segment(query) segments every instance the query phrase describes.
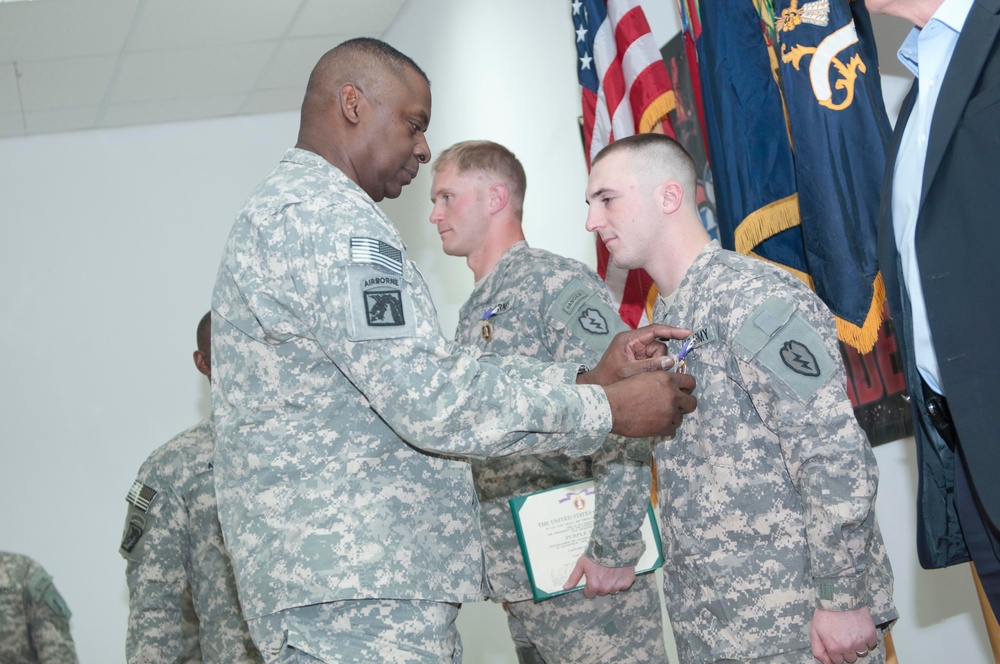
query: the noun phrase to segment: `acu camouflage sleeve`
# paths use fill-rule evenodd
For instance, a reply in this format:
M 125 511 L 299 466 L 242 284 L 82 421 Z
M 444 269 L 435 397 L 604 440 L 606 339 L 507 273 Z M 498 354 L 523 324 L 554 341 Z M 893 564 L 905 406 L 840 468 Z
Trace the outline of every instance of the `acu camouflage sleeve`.
M 875 527 L 874 503 L 879 475 L 873 452 L 846 396 L 844 372 L 838 349 L 832 317 L 810 292 L 799 297 L 794 306 L 784 298 L 771 296 L 752 313 L 735 338 L 735 351 L 747 362 L 740 368 L 752 398 L 767 426 L 777 432 L 784 461 L 791 480 L 802 499 L 811 564 L 819 608 L 838 611 L 856 609 L 870 604 L 866 579 L 871 560 L 870 549 Z
M 418 270 L 404 256 L 399 274 L 389 273 L 352 258 L 351 238 L 322 226 L 322 217 L 286 212 L 286 234 L 293 246 L 290 272 L 301 277 L 296 281 L 296 301 L 321 305 L 296 312 L 310 323 L 312 333 L 334 363 L 362 392 L 374 410 L 405 440 L 429 451 L 479 458 L 505 454 L 562 450 L 576 456 L 589 454 L 603 443 L 611 427 L 611 410 L 601 387 L 579 386 L 550 381 L 552 370 L 566 375 L 568 367 L 554 368 L 537 364 L 535 380 L 522 380 L 529 370 L 522 360 L 514 379 L 491 361 L 482 361 L 478 349 L 460 346 L 442 336 L 430 294 Z M 403 324 L 393 328 L 365 322 L 367 295 L 364 284 L 391 281 Z M 398 248 L 399 237 L 369 239 Z
M 620 567 L 635 566 L 645 549 L 640 530 L 649 504 L 651 493 L 651 439 L 634 440 L 612 435 L 591 457 L 595 488 L 595 506 L 594 525 L 585 555 L 592 560 L 606 567 Z M 544 315 L 546 324 L 545 343 L 551 356 L 561 361 L 573 361 L 592 368 L 597 364 L 614 335 L 628 328 L 617 313 L 604 284 L 596 275 L 579 274 L 568 282 L 550 303 Z
M 56 664 L 77 664 L 78 660 L 69 625 L 71 612 L 48 574 L 38 566 L 33 572 L 27 584 L 29 632 L 39 662 Z
M 127 560 L 126 577 L 129 593 L 129 615 L 126 642 L 126 658 L 129 664 L 179 661 L 182 652 L 191 651 L 191 644 L 184 645 L 182 607 L 188 588 L 185 559 L 190 546 L 187 523 L 188 515 L 183 500 L 169 487 L 169 482 L 148 472 L 143 468 L 128 495 L 128 514 L 120 552 Z

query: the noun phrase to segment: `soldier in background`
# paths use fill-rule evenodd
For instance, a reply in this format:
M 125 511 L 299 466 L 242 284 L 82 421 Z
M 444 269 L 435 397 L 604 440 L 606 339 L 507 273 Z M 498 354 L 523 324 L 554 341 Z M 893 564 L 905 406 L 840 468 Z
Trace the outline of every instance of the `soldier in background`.
M 480 502 L 490 598 L 504 603 L 520 663 L 542 663 L 665 662 L 666 658 L 659 596 L 654 574 L 635 576 L 635 565 L 644 551 L 640 529 L 649 504 L 651 481 L 651 446 L 648 438 L 626 442 L 610 440 L 592 456 L 574 458 L 558 453 L 513 456 L 472 461 L 473 477 Z M 501 355 L 521 355 L 543 360 L 596 365 L 614 333 L 628 329 L 621 320 L 600 277 L 583 263 L 527 246 L 521 225 L 526 182 L 523 166 L 509 149 L 489 141 L 464 141 L 444 150 L 433 163 L 431 222 L 437 226 L 446 255 L 465 257 L 477 284 L 460 311 L 455 341 Z M 520 550 L 508 500 L 513 497 L 591 478 L 595 480 L 595 524 L 589 544 L 566 585 L 574 588 L 585 573 L 585 590 L 534 602 L 526 567 Z
M 670 343 L 681 368 L 697 378 L 699 406 L 672 438 L 661 441 L 654 450 L 665 555 L 664 578 L 666 600 L 681 662 L 741 661 L 833 664 L 884 661 L 883 633 L 897 616 L 892 600 L 892 575 L 874 510 L 879 468 L 848 400 L 832 314 L 798 278 L 761 260 L 722 250 L 704 231 L 694 200 L 695 165 L 678 142 L 661 135 L 643 134 L 615 140 L 594 158 L 586 195 L 590 207 L 586 228 L 600 234 L 619 268 L 645 268 L 661 293 L 653 312 L 653 321 L 670 321 L 694 330 L 688 341 Z
M 0 552 L 0 661 L 4 664 L 77 664 L 78 660 L 69 625 L 71 613 L 48 573 L 37 562 L 26 556 L 8 552 Z
M 127 561 L 126 576 L 131 599 L 125 655 L 129 663 L 214 662 L 222 664 L 263 661 L 253 644 L 239 606 L 235 581 L 219 524 L 213 479 L 214 427 L 210 417 L 182 433 L 153 452 L 143 464 L 127 497 L 128 511 L 120 553 Z M 211 312 L 204 314 L 197 327 L 194 363 L 198 371 L 210 379 Z

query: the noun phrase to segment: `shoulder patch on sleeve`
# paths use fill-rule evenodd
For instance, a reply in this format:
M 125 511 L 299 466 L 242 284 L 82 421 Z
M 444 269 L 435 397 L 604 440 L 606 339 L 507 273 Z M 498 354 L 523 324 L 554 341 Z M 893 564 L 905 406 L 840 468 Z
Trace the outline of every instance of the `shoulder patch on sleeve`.
M 145 485 L 138 478 L 133 484 L 126 498 L 129 507 L 119 552 L 125 559 L 137 561 L 142 559 L 145 537 L 154 522 L 154 516 L 148 513 L 150 506 L 157 495 L 157 491 Z
M 734 351 L 745 361 L 756 361 L 776 377 L 802 401 L 807 401 L 835 375 L 837 365 L 827 351 L 822 336 L 785 301 L 777 297 L 771 297 L 759 306 L 750 316 L 734 340 Z
M 613 336 L 625 327 L 617 313 L 603 301 L 593 286 L 577 278 L 573 278 L 556 297 L 545 313 L 546 320 L 557 330 L 567 330 L 582 341 L 590 348 L 598 353 L 603 353 Z
M 144 485 L 141 481 L 136 479 L 126 496 L 126 500 L 129 504 L 146 513 L 158 492 L 154 488 Z
M 43 571 L 38 571 L 30 579 L 28 585 L 28 592 L 35 601 L 45 605 L 57 616 L 68 621 L 71 616 L 71 611 L 52 581 L 51 577 Z
M 411 286 L 401 274 L 389 273 L 371 264 L 352 264 L 345 267 L 349 289 L 352 341 L 403 338 L 414 336 L 416 329 L 415 319 L 411 297 Z

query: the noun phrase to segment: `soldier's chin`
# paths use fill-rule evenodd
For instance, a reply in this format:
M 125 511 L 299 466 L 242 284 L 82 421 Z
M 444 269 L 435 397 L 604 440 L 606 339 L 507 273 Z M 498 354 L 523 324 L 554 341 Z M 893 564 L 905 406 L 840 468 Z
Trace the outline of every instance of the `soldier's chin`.
M 627 270 L 633 269 L 636 267 L 622 258 L 617 257 L 614 253 L 610 253 L 610 257 L 613 264 L 620 269 Z

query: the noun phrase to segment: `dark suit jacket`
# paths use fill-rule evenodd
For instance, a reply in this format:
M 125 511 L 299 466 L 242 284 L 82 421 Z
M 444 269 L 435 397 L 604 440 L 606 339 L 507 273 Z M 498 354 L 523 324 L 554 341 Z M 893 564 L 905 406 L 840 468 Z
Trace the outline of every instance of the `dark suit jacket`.
M 994 524 L 1000 524 L 1000 238 L 1000 16 L 1000 0 L 975 0 L 957 44 L 940 92 L 931 124 L 916 233 L 916 248 L 930 325 L 943 385 L 976 491 Z M 891 198 L 893 169 L 902 131 L 915 102 L 917 87 L 916 80 L 904 103 L 893 136 L 882 194 L 879 237 L 879 259 L 891 311 L 895 319 L 914 411 L 914 427 L 918 448 L 918 553 L 922 567 L 940 567 L 966 561 L 968 556 L 955 514 L 952 491 L 955 458 L 928 421 L 913 357 L 911 317 L 892 229 Z

